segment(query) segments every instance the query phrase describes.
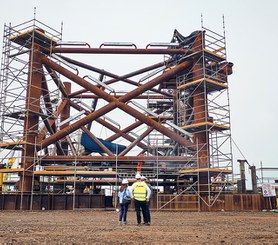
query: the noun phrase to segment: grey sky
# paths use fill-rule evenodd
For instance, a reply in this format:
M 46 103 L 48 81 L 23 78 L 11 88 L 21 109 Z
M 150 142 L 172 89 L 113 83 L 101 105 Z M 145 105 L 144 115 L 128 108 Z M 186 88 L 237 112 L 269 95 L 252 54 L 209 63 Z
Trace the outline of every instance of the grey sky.
M 169 42 L 175 28 L 184 35 L 188 35 L 201 27 L 201 13 L 203 14 L 204 26 L 214 31 L 222 33 L 222 15 L 225 15 L 226 36 L 228 60 L 234 63 L 234 74 L 229 77 L 232 132 L 232 137 L 250 163 L 258 167 L 261 160 L 265 166 L 277 166 L 277 158 L 276 153 L 278 146 L 277 140 L 278 136 L 276 125 L 278 121 L 278 113 L 276 108 L 278 104 L 277 57 L 278 32 L 274 27 L 278 22 L 278 1 L 274 0 L 261 1 L 257 0 L 232 1 L 214 0 L 193 1 L 181 0 L 170 1 L 162 0 L 142 0 L 138 1 L 124 0 L 82 1 L 65 0 L 55 1 L 15 0 L 11 1 L 5 1 L 1 4 L 0 27 L 1 37 L 3 33 L 3 25 L 10 22 L 15 25 L 33 18 L 34 7 L 37 7 L 36 14 L 37 19 L 50 26 L 59 30 L 63 20 L 63 39 L 86 41 L 97 48 L 103 41 L 133 41 L 137 46 L 142 47 L 152 41 Z M 112 72 L 127 73 L 134 69 L 122 66 Z M 236 165 L 236 159 L 242 158 L 234 145 L 234 162 Z

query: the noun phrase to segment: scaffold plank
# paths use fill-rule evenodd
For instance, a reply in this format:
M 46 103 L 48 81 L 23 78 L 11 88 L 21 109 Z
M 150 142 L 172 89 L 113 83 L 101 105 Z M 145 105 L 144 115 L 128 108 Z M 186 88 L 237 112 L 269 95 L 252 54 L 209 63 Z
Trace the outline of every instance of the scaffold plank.
M 27 141 L 18 141 L 16 142 L 2 142 L 4 143 L 0 144 L 0 148 L 9 149 L 17 150 L 21 150 L 23 148 L 19 147 L 27 143 L 25 142 Z
M 209 92 L 216 91 L 217 91 L 228 88 L 228 87 L 227 83 L 220 82 L 212 79 L 213 78 L 203 78 L 183 84 L 178 87 L 178 89 L 186 89 L 191 87 L 195 87 L 199 85 L 201 83 L 205 82 L 207 83 L 206 86 Z
M 180 174 L 191 173 L 199 173 L 204 172 L 202 173 L 207 172 L 213 174 L 220 173 L 231 174 L 232 172 L 233 171 L 228 169 L 212 168 L 196 168 L 194 169 L 190 169 L 180 170 L 179 172 Z
M 216 60 L 220 62 L 220 61 L 224 61 L 225 60 L 225 56 L 218 54 L 208 49 L 204 49 L 203 51 L 205 54 L 205 56 L 210 58 L 214 60 Z
M 24 170 L 24 168 L 3 168 L 5 169 L 0 169 L 0 173 L 10 173 L 23 172 Z
M 76 175 L 81 176 L 92 176 L 98 177 L 103 176 L 109 176 L 114 177 L 116 176 L 116 172 L 114 171 L 83 171 L 77 170 L 79 171 L 69 170 L 63 170 L 65 171 L 59 170 L 55 171 L 37 170 L 39 171 L 34 171 L 35 176 L 36 175 L 47 176 L 72 176 Z
M 191 132 L 195 132 L 201 130 L 205 130 L 207 126 L 208 127 L 212 130 L 216 130 L 219 131 L 223 130 L 227 130 L 231 127 L 224 125 L 211 122 L 201 122 L 199 123 L 195 123 L 188 125 L 181 126 L 181 128 L 187 131 Z
M 27 30 L 24 32 L 14 35 L 11 36 L 10 39 L 13 42 L 17 43 L 17 44 L 29 47 L 31 42 L 31 38 L 33 37 L 35 38 L 34 41 L 40 45 L 44 47 L 48 48 L 51 46 L 56 44 L 58 42 L 55 39 L 47 35 L 42 31 L 35 28 L 33 28 L 28 30 Z

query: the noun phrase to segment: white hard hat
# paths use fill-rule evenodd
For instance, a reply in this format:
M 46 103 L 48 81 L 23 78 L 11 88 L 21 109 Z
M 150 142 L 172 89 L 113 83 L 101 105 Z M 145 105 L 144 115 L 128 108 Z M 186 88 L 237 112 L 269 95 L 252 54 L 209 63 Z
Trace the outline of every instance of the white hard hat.
M 128 179 L 123 179 L 122 182 L 122 184 L 128 184 Z
M 138 172 L 135 176 L 136 179 L 141 179 L 141 176 Z
M 141 178 L 141 180 L 145 180 L 146 178 L 146 177 L 142 175 Z

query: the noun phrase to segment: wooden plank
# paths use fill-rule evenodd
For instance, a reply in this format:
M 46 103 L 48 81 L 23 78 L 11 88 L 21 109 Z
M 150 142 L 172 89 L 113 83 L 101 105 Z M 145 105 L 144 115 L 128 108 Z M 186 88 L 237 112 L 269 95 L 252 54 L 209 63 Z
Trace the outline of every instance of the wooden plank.
M 224 48 L 224 47 L 221 47 L 211 52 L 216 53 L 220 52 L 225 49 Z
M 50 171 L 62 171 L 71 170 L 75 170 L 75 169 L 79 171 L 79 170 L 84 171 L 88 170 L 88 167 L 84 166 L 78 166 L 74 167 L 76 166 L 59 165 L 60 166 L 56 165 L 58 166 L 46 166 L 42 167 L 45 169 L 43 170 Z
M 3 183 L 5 185 L 13 185 L 17 183 L 19 181 L 17 180 L 4 180 Z
M 37 171 L 34 171 L 35 176 L 36 175 L 53 176 L 72 176 L 76 175 L 81 176 L 93 176 L 97 177 L 104 176 L 116 176 L 116 172 L 114 171 L 82 171 L 78 170 L 78 171 L 71 170 L 67 170 L 61 171 L 63 170 L 52 171 L 41 170 Z
M 218 173 L 222 173 L 231 174 L 232 172 L 233 171 L 228 169 L 212 168 L 196 168 L 194 169 L 190 169 L 180 170 L 179 173 L 197 173 L 201 172 Z
M 13 168 L 7 169 L 9 168 L 3 168 L 5 169 L 0 169 L 0 173 L 10 173 L 23 172 L 24 170 L 24 168 Z
M 198 127 L 207 126 L 207 125 L 213 128 L 225 130 L 229 129 L 229 126 L 224 125 L 211 122 L 201 122 L 199 123 L 194 123 L 189 125 L 181 126 L 181 128 L 185 130 L 187 129 L 196 128 Z
M 207 82 L 207 85 L 209 88 L 210 84 L 213 85 L 215 85 L 214 87 L 219 89 L 223 89 L 228 88 L 228 85 L 226 83 L 215 81 L 217 80 L 213 80 L 213 78 L 200 78 L 202 79 L 193 80 L 195 81 L 188 82 L 179 86 L 178 85 L 178 89 L 189 87 L 195 85 L 197 86 L 198 84 L 203 82 Z
M 53 45 L 57 43 L 57 40 L 50 36 L 49 36 L 41 31 L 38 30 L 34 28 L 32 28 L 21 33 L 14 35 L 13 34 L 10 38 L 10 40 L 20 45 L 25 45 L 26 43 L 33 35 L 33 33 L 35 37 L 35 41 L 38 42 L 45 47 L 49 47 L 51 44 Z
M 210 56 L 208 57 L 214 58 L 220 61 L 224 61 L 225 60 L 225 56 L 217 54 L 218 53 L 215 53 L 212 51 L 208 49 L 203 49 L 203 51 L 205 54 L 205 56 Z
M 4 143 L 0 144 L 0 148 L 15 149 L 19 148 L 16 146 L 19 146 L 20 144 L 20 146 L 26 143 L 26 141 L 20 141 L 16 142 L 2 142 Z

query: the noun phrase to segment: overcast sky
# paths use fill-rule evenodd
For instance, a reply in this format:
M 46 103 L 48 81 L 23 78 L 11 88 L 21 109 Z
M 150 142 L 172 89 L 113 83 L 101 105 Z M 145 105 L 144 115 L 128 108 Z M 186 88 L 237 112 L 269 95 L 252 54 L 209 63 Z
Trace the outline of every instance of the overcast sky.
M 278 21 L 278 0 L 235 0 L 231 1 L 217 0 L 197 0 L 193 1 L 181 0 L 142 0 L 138 1 L 126 0 L 100 0 L 96 1 L 50 0 L 46 1 L 24 0 L 2 1 L 0 19 L 0 32 L 2 37 L 4 23 L 15 25 L 34 18 L 34 7 L 36 7 L 36 18 L 55 29 L 60 30 L 63 21 L 63 39 L 86 41 L 94 47 L 98 47 L 104 41 L 132 41 L 139 47 L 143 47 L 151 41 L 169 42 L 175 29 L 179 30 L 183 35 L 188 35 L 201 27 L 201 14 L 203 14 L 204 26 L 214 31 L 222 33 L 222 15 L 225 15 L 225 24 L 228 61 L 234 62 L 234 73 L 229 78 L 232 137 L 250 164 L 260 167 L 260 160 L 265 167 L 270 166 L 277 167 L 278 137 L 276 126 L 278 122 L 278 113 L 276 107 L 278 103 L 278 83 L 277 79 L 278 67 L 277 63 L 278 51 L 277 47 L 278 39 L 277 25 Z M 237 164 L 236 160 L 242 157 L 233 144 L 234 164 Z M 126 73 L 133 70 L 128 69 Z

